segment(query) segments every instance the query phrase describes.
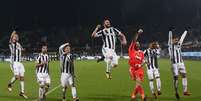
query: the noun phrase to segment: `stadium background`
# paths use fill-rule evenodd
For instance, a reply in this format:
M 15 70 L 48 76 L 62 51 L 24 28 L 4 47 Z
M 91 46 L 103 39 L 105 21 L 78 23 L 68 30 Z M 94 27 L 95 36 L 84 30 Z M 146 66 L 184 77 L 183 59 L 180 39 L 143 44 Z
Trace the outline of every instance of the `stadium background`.
M 20 37 L 20 41 L 26 50 L 24 55 L 29 57 L 33 57 L 33 53 L 37 52 L 41 42 L 47 42 L 49 46 L 49 52 L 57 52 L 59 45 L 67 41 L 67 40 L 71 42 L 73 48 L 73 52 L 79 55 L 88 55 L 92 56 L 102 53 L 100 52 L 102 41 L 99 39 L 93 39 L 89 36 L 97 24 L 101 24 L 103 19 L 106 17 L 111 19 L 113 25 L 122 31 L 126 36 L 129 42 L 139 26 L 143 28 L 145 33 L 141 36 L 140 41 L 144 49 L 150 41 L 158 41 L 160 44 L 163 51 L 163 56 L 166 56 L 167 50 L 168 28 L 169 26 L 173 26 L 176 28 L 174 32 L 177 36 L 181 35 L 186 27 L 190 27 L 193 34 L 187 36 L 185 40 L 185 46 L 182 51 L 192 52 L 193 51 L 199 52 L 201 45 L 201 2 L 198 0 L 176 0 L 172 1 L 168 0 L 148 0 L 150 1 L 142 0 L 109 0 L 111 1 L 104 0 L 100 1 L 92 0 L 83 1 L 81 0 L 75 1 L 71 0 L 65 1 L 50 1 L 42 0 L 44 1 L 32 0 L 28 1 L 24 0 L 9 0 L 7 1 L 2 1 L 0 5 L 0 10 L 2 13 L 0 19 L 0 48 L 0 55 L 2 59 L 6 58 L 9 54 L 8 43 L 9 36 L 13 29 L 18 30 Z M 127 47 L 122 47 L 118 44 L 117 48 L 117 52 L 126 55 L 127 53 Z

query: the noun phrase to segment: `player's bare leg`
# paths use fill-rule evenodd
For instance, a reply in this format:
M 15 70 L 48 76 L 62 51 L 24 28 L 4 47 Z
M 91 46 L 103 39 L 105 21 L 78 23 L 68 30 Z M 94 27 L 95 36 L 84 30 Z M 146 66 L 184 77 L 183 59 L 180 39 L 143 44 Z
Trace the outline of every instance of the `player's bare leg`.
M 157 89 L 157 95 L 161 95 L 162 94 L 161 91 L 161 82 L 160 77 L 156 77 L 156 81 Z
M 66 101 L 66 95 L 67 87 L 63 87 L 62 89 L 62 93 L 63 97 L 62 96 L 62 101 Z
M 138 88 L 139 84 L 137 80 L 136 79 L 136 83 L 135 87 L 132 92 L 131 96 L 131 100 L 134 101 L 136 100 L 136 96 L 138 93 Z
M 24 92 L 24 77 L 20 77 L 20 83 L 21 91 L 19 95 L 26 99 L 28 99 L 28 98 Z
M 182 76 L 182 80 L 183 90 L 183 94 L 186 96 L 190 96 L 191 94 L 192 93 L 188 92 L 187 84 L 187 80 L 186 73 L 181 74 Z
M 12 90 L 12 86 L 15 82 L 15 81 L 20 79 L 20 76 L 16 75 L 15 76 L 11 78 L 11 80 L 8 85 L 8 91 L 11 92 Z
M 76 88 L 74 84 L 72 84 L 71 88 L 73 99 L 73 101 L 79 101 L 79 97 L 78 99 L 77 94 Z
M 43 99 L 46 99 L 46 96 L 50 86 L 50 84 L 45 84 L 44 89 Z
M 131 96 L 131 100 L 134 101 L 136 100 L 136 96 L 139 92 L 141 95 L 141 97 L 143 101 L 146 101 L 146 97 L 144 93 L 144 91 L 141 85 L 142 82 L 141 81 L 138 77 L 136 80 L 136 85 L 134 90 L 133 91 Z
M 110 79 L 108 80 L 112 79 L 111 70 L 112 66 L 110 61 L 106 61 L 106 75 L 107 79 Z
M 180 98 L 178 91 L 178 76 L 174 76 L 174 85 L 175 91 L 175 95 L 177 99 L 181 99 Z
M 39 89 L 39 101 L 44 101 L 45 86 L 44 83 L 41 82 L 39 86 L 40 86 Z
M 150 79 L 152 80 L 149 80 L 149 84 L 151 91 L 152 95 L 156 100 L 157 96 L 154 89 L 154 79 Z

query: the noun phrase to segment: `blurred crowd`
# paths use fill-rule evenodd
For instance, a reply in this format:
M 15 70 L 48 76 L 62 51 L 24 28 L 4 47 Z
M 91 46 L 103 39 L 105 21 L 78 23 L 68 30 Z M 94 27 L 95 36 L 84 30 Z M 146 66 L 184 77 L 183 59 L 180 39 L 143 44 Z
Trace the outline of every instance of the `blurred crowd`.
M 23 53 L 27 56 L 28 54 L 29 56 L 40 51 L 40 45 L 45 42 L 48 44 L 48 48 L 49 52 L 55 52 L 55 56 L 56 54 L 57 56 L 58 48 L 62 43 L 69 42 L 71 43 L 73 53 L 80 55 L 88 55 L 92 56 L 97 55 L 101 55 L 102 40 L 101 38 L 93 39 L 91 37 L 91 32 L 93 31 L 94 27 L 94 26 L 81 27 L 80 25 L 80 27 L 60 28 L 54 27 L 45 29 L 27 30 L 19 30 L 18 33 L 20 37 L 20 42 L 25 49 L 26 51 Z M 168 32 L 168 26 L 167 29 L 158 29 L 159 26 L 156 25 L 151 27 L 149 26 L 143 26 L 144 30 L 144 32 L 142 36 L 139 37 L 142 48 L 143 49 L 147 48 L 149 43 L 150 42 L 154 41 L 158 41 L 162 50 L 162 53 L 164 56 L 168 54 L 167 50 Z M 201 26 L 195 26 L 190 29 L 189 33 L 191 33 L 186 38 L 184 42 L 183 49 L 181 50 L 186 51 L 201 51 Z M 9 56 L 8 40 L 9 40 L 10 35 L 11 31 L 9 32 L 10 31 L 6 32 L 1 32 L 0 37 L 1 35 L 0 45 L 1 49 L 0 50 L 0 56 L 5 55 Z M 134 26 L 128 26 L 130 25 L 126 26 L 117 26 L 117 28 L 123 32 L 126 36 L 129 44 L 129 43 L 136 31 L 138 27 Z M 116 49 L 118 54 L 121 55 L 127 55 L 128 44 L 127 46 L 121 46 L 119 42 Z M 184 28 L 179 29 L 179 28 L 172 32 L 179 37 L 180 37 L 184 30 Z

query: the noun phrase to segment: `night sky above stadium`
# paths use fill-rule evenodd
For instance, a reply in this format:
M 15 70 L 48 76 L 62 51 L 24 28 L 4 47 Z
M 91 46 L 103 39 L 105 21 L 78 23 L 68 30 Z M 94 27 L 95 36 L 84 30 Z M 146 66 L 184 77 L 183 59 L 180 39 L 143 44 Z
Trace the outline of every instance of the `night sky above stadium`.
M 193 19 L 195 19 L 201 10 L 201 0 L 0 0 L 0 10 L 1 14 L 0 19 L 0 24 L 1 30 L 6 30 L 13 26 L 18 26 L 22 28 L 39 28 L 56 26 L 60 26 L 64 27 L 69 26 L 81 26 L 94 25 L 101 22 L 104 17 L 108 17 L 112 19 L 113 23 L 116 25 L 122 25 L 151 24 L 163 24 L 167 25 L 172 24 L 191 24 Z

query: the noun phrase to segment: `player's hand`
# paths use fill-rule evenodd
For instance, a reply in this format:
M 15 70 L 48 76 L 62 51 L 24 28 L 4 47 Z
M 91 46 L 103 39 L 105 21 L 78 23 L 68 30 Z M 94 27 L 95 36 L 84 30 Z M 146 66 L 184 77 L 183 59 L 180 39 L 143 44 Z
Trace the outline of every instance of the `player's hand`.
M 99 23 L 96 27 L 96 29 L 102 28 L 101 27 L 101 25 Z
M 144 30 L 140 29 L 138 30 L 138 34 L 140 34 L 144 32 L 142 31 Z

